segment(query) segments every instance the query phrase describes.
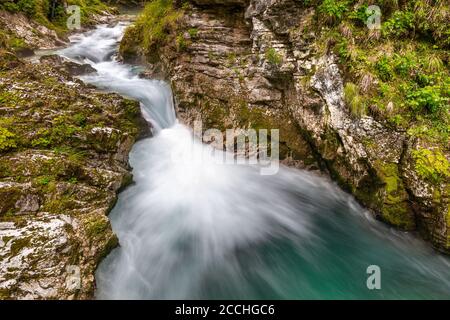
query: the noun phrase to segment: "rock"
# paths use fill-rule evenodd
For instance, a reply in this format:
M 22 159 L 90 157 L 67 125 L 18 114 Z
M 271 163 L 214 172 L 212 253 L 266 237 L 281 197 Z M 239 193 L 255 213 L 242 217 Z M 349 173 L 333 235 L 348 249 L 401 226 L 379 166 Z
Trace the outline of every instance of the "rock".
M 15 143 L 11 148 L 0 150 L 0 299 L 89 299 L 94 295 L 94 273 L 102 258 L 118 244 L 117 237 L 113 233 L 107 215 L 117 199 L 117 192 L 132 181 L 128 159 L 128 155 L 135 140 L 150 130 L 141 115 L 138 102 L 125 99 L 116 94 L 105 94 L 81 83 L 70 75 L 90 70 L 85 66 L 75 66 L 54 55 L 41 58 L 41 64 L 34 64 L 22 61 L 8 65 L 8 72 L 0 75 L 0 84 L 12 99 L 1 102 L 2 126 L 11 133 Z
M 61 39 L 54 30 L 52 30 L 28 18 L 21 13 L 12 14 L 6 11 L 0 11 L 0 29 L 8 31 L 24 41 L 27 46 L 31 49 L 49 49 L 59 47 L 66 43 L 67 39 Z
M 43 63 L 51 64 L 53 67 L 57 67 L 61 70 L 63 70 L 71 76 L 77 76 L 92 73 L 97 71 L 89 64 L 81 64 L 66 60 L 60 56 L 53 54 L 51 55 L 45 55 L 40 57 L 39 61 Z
M 450 220 L 446 218 L 448 214 L 448 181 L 433 186 L 416 174 L 415 161 L 411 155 L 417 146 L 408 147 L 408 137 L 404 132 L 395 130 L 378 119 L 370 116 L 354 117 L 343 100 L 343 77 L 338 60 L 329 49 L 319 52 L 320 43 L 316 42 L 321 31 L 310 28 L 314 24 L 315 14 L 314 8 L 305 6 L 295 0 L 251 0 L 247 2 L 238 0 L 193 0 L 165 41 L 156 46 L 150 62 L 158 67 L 171 82 L 177 104 L 177 113 L 184 123 L 191 124 L 200 118 L 203 122 L 203 129 L 252 128 L 280 129 L 281 155 L 283 163 L 305 168 L 319 169 L 328 174 L 373 212 L 376 217 L 396 227 L 407 230 L 418 230 L 440 250 L 450 254 Z M 187 30 L 195 30 L 195 36 L 183 37 L 188 42 L 182 51 L 174 45 L 178 34 L 185 34 Z M 369 75 L 361 79 L 361 90 L 365 92 L 373 90 L 376 80 Z M 134 48 L 123 48 L 122 52 L 142 52 Z M 393 107 L 389 103 L 388 112 Z
M 38 211 L 40 206 L 39 203 L 39 197 L 36 195 L 30 194 L 26 194 L 28 195 L 23 196 L 15 203 L 15 207 L 19 210 L 18 214 L 34 212 Z

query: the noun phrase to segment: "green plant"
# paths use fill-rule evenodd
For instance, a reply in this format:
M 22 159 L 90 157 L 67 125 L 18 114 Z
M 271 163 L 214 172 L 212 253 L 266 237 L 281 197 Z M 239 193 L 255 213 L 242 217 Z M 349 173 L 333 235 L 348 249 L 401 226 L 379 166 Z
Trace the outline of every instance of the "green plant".
M 415 161 L 415 168 L 418 174 L 423 178 L 435 183 L 439 182 L 444 178 L 450 177 L 450 163 L 442 153 L 438 150 L 433 151 L 428 149 L 421 148 L 413 151 L 412 155 Z
M 80 113 L 74 115 L 74 120 L 75 124 L 76 124 L 81 127 L 83 127 L 85 126 L 87 121 L 86 117 L 82 114 L 78 114 Z
M 343 18 L 344 14 L 348 9 L 349 1 L 329 0 L 324 0 L 318 8 L 319 15 L 323 21 L 329 24 L 334 24 L 339 22 Z
M 69 183 L 74 184 L 75 184 L 79 181 L 78 180 L 76 177 L 72 177 L 69 179 Z
M 14 2 L 10 1 L 6 1 L 6 2 L 0 4 L 0 8 L 7 11 L 14 13 L 18 12 L 19 10 L 19 9 L 18 5 Z
M 351 19 L 355 20 L 357 22 L 361 25 L 364 25 L 367 21 L 370 15 L 368 14 L 367 13 L 368 4 L 363 4 L 357 8 L 353 11 L 349 13 L 348 17 Z
M 36 15 L 37 11 L 37 7 L 38 3 L 34 0 L 19 0 L 17 4 L 17 5 L 20 11 L 24 13 L 28 16 L 30 17 L 34 17 Z
M 366 107 L 364 102 L 361 96 L 360 97 L 358 86 L 353 83 L 349 82 L 345 84 L 344 91 L 344 99 L 351 112 L 354 116 L 361 116 L 366 114 Z
M 49 184 L 50 180 L 51 179 L 47 177 L 43 177 L 39 179 L 38 182 L 39 184 L 44 185 L 44 186 Z
M 180 34 L 176 38 L 176 43 L 177 51 L 183 51 L 188 47 L 188 43 L 184 37 L 184 36 Z
M 414 89 L 410 91 L 407 95 L 407 103 L 413 110 L 418 112 L 422 111 L 426 111 L 432 114 L 438 114 L 442 112 L 447 111 L 448 113 L 448 107 L 450 103 L 449 94 L 450 89 L 439 85 L 433 86 L 427 86 L 423 88 Z
M 416 71 L 418 67 L 414 54 L 410 53 L 409 53 L 405 55 L 394 54 L 393 58 L 393 62 L 394 68 L 397 74 L 401 75 L 402 77 L 406 77 L 410 75 L 412 71 Z
M 148 3 L 145 7 L 143 11 L 139 16 L 133 28 L 135 28 L 134 35 L 136 39 L 132 40 L 142 44 L 146 53 L 150 53 L 154 46 L 165 41 L 171 29 L 174 28 L 176 20 L 180 17 L 181 13 L 173 6 L 172 0 L 155 0 Z
M 265 56 L 266 60 L 271 64 L 277 66 L 278 66 L 282 64 L 283 60 L 282 56 L 273 48 L 270 48 L 266 51 Z
M 382 29 L 384 36 L 390 36 L 392 35 L 398 37 L 405 36 L 409 34 L 412 29 L 413 31 L 414 25 L 414 13 L 407 11 L 396 11 L 389 20 L 382 24 Z
M 389 58 L 385 55 L 384 55 L 376 62 L 375 67 L 377 74 L 381 80 L 385 81 L 389 81 L 391 80 L 393 76 L 393 72 L 391 64 Z
M 428 56 L 427 59 L 424 59 L 423 64 L 427 72 L 431 73 L 435 73 L 442 72 L 444 69 L 444 64 L 442 60 L 439 56 L 439 55 L 433 53 Z
M 196 38 L 198 34 L 198 29 L 196 28 L 190 28 L 189 30 L 188 28 L 188 33 L 191 38 Z
M 17 147 L 15 139 L 16 137 L 16 135 L 12 133 L 8 130 L 4 128 L 0 127 L 0 152 L 3 151 L 4 151 Z

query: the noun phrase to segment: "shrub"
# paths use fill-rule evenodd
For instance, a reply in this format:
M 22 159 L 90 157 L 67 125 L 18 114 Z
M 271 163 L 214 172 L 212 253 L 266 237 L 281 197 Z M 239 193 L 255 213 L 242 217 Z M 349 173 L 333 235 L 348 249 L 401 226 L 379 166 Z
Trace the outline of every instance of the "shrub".
M 388 57 L 385 54 L 384 56 L 380 58 L 377 62 L 375 66 L 377 73 L 381 80 L 385 81 L 389 81 L 392 79 L 393 75 L 391 64 Z
M 396 73 L 403 77 L 408 77 L 411 73 L 413 71 L 417 70 L 418 66 L 416 62 L 416 58 L 415 57 L 412 53 L 407 53 L 409 54 L 403 55 L 394 54 L 393 59 L 393 63 Z
M 392 18 L 385 22 L 382 26 L 383 35 L 388 36 L 392 35 L 399 37 L 408 35 L 410 31 L 414 28 L 414 13 L 407 11 L 397 11 L 393 14 Z
M 271 64 L 277 66 L 278 66 L 282 64 L 283 60 L 282 56 L 273 48 L 270 48 L 266 51 L 265 56 L 266 60 Z
M 368 8 L 367 4 L 364 4 L 360 6 L 355 10 L 350 13 L 349 13 L 348 17 L 356 21 L 361 25 L 365 25 L 370 15 L 367 14 L 367 8 Z
M 17 4 L 19 11 L 23 12 L 25 14 L 30 17 L 34 17 L 36 14 L 38 10 L 37 9 L 37 4 L 35 0 L 20 0 Z
M 435 85 L 433 86 L 427 86 L 423 88 L 413 89 L 407 94 L 407 103 L 414 111 L 419 112 L 426 111 L 429 113 L 438 115 L 443 112 L 448 111 L 448 107 L 450 103 L 449 96 L 449 88 L 445 88 L 445 85 Z
M 323 21 L 329 24 L 333 24 L 337 23 L 342 20 L 344 14 L 348 9 L 349 1 L 329 0 L 324 0 L 318 8 L 319 15 Z

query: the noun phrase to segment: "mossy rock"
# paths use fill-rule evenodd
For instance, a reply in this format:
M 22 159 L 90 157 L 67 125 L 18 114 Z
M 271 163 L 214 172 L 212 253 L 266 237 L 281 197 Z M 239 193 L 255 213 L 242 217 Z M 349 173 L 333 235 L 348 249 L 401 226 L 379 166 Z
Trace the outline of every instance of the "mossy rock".
M 402 180 L 399 174 L 398 164 L 394 163 L 385 163 L 381 161 L 377 161 L 375 167 L 380 178 L 384 183 L 383 187 L 379 190 L 378 195 L 380 198 L 380 203 L 381 219 L 392 225 L 405 230 L 414 230 L 416 226 L 414 215 L 408 203 L 409 197 L 406 191 Z

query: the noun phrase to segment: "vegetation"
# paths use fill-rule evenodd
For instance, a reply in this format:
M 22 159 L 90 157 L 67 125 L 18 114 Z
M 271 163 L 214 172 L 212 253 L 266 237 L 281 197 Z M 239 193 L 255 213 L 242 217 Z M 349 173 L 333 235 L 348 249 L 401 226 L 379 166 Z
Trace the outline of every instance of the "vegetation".
M 181 15 L 183 9 L 176 7 L 172 0 L 153 0 L 147 4 L 135 23 L 127 29 L 120 47 L 121 56 L 127 57 L 134 56 L 140 49 L 138 48 L 143 48 L 143 53 L 150 58 L 156 54 L 155 49 L 160 45 L 168 41 L 171 36 L 173 37 L 172 32 L 175 28 L 176 22 Z M 182 35 L 174 35 L 177 49 L 185 49 L 186 43 Z M 190 33 L 196 33 L 192 29 Z
M 13 148 L 14 148 L 17 146 L 15 140 L 15 134 L 11 133 L 11 132 L 4 128 L 0 127 L 0 152 Z
M 450 178 L 450 165 L 448 161 L 442 153 L 438 150 L 419 149 L 412 152 L 416 163 L 416 170 L 421 177 L 427 179 L 428 181 L 437 183 L 441 181 L 446 178 Z
M 0 10 L 5 10 L 14 13 L 20 12 L 33 19 L 45 26 L 58 32 L 63 32 L 67 30 L 66 22 L 70 14 L 65 11 L 64 2 L 69 6 L 72 5 L 76 5 L 80 7 L 81 19 L 81 23 L 85 25 L 89 25 L 91 16 L 111 9 L 99 0 L 68 0 L 64 1 L 60 0 L 5 0 L 0 3 Z
M 282 64 L 283 60 L 282 56 L 273 48 L 270 48 L 266 51 L 265 56 L 266 60 L 271 64 L 275 66 L 278 66 Z
M 359 93 L 359 89 L 358 86 L 353 83 L 350 82 L 346 83 L 346 84 L 344 88 L 344 98 L 346 103 L 349 107 L 352 114 L 356 116 L 361 116 L 365 114 L 366 112 L 366 108 Z
M 333 49 L 340 59 L 346 77 L 345 100 L 353 115 L 361 115 L 368 113 L 376 118 L 402 130 L 406 130 L 410 135 L 440 146 L 449 151 L 450 123 L 450 71 L 449 67 L 450 31 L 450 5 L 448 1 L 436 0 L 419 0 L 407 1 L 385 0 L 376 3 L 381 10 L 381 23 L 378 29 L 370 29 L 365 25 L 371 12 L 366 11 L 369 5 L 375 4 L 370 1 L 340 0 L 312 0 L 303 2 L 305 6 L 316 6 L 316 29 L 324 30 L 319 35 L 318 43 L 331 44 Z M 324 47 L 324 51 L 330 48 Z M 323 28 L 324 22 L 327 27 Z

